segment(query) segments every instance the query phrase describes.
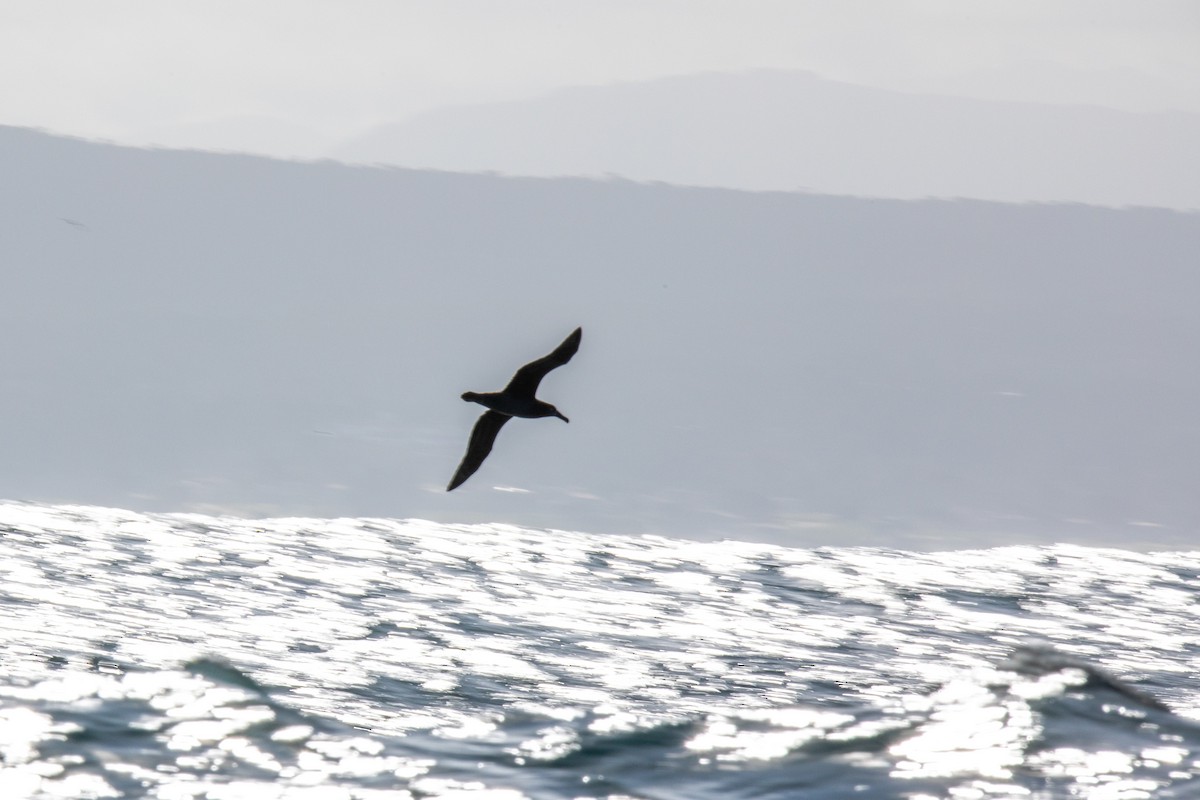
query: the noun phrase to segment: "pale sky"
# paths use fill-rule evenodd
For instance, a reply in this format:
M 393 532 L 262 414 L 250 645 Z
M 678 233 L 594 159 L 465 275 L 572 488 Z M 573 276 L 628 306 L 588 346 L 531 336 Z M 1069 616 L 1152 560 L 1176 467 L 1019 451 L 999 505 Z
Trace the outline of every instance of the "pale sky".
M 811 70 L 827 77 L 889 88 L 1056 102 L 1092 102 L 1135 110 L 1200 110 L 1200 4 L 1191 0 L 681 0 L 262 0 L 105 0 L 0 0 L 0 122 L 133 143 L 209 146 L 245 142 L 249 150 L 314 153 L 382 124 L 447 104 L 516 99 L 571 85 L 611 83 L 698 72 L 774 68 Z

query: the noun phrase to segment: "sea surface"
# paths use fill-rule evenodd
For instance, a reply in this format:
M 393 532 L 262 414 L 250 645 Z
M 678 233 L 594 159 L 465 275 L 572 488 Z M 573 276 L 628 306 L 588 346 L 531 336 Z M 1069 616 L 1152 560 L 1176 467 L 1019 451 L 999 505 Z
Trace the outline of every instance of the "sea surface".
M 611 800 L 704 800 L 810 798 L 1200 798 L 1200 552 L 1143 553 L 1069 545 L 926 553 L 864 548 L 801 548 L 383 519 L 243 519 L 0 503 L 0 798 L 130 798 L 263 800 L 607 798 Z

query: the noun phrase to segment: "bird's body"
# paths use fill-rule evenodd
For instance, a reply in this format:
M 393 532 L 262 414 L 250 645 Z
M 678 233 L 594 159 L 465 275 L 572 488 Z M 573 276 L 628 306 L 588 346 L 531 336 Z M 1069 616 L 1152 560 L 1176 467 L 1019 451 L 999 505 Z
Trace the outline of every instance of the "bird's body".
M 532 397 L 518 396 L 504 392 L 481 393 L 467 392 L 462 395 L 463 400 L 477 403 L 505 415 L 526 418 L 538 418 L 552 416 L 557 416 L 564 419 L 554 406 Z
M 552 370 L 569 362 L 578 349 L 581 339 L 581 328 L 577 328 L 551 353 L 520 368 L 502 391 L 486 393 L 464 392 L 462 400 L 479 403 L 489 409 L 479 419 L 473 429 L 467 451 L 447 488 L 449 492 L 464 482 L 477 470 L 490 452 L 500 428 L 512 417 L 537 418 L 555 416 L 569 423 L 567 418 L 552 405 L 536 398 L 537 389 L 543 377 Z

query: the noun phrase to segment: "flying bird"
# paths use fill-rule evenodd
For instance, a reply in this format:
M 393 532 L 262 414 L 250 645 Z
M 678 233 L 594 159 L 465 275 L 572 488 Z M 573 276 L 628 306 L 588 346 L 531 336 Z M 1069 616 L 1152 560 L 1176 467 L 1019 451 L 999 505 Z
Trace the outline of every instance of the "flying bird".
M 466 392 L 461 395 L 464 401 L 479 403 L 489 409 L 479 418 L 472 431 L 467 450 L 447 488 L 450 492 L 466 481 L 480 466 L 491 451 L 497 435 L 506 422 L 512 417 L 535 418 L 555 416 L 568 423 L 570 421 L 552 405 L 535 397 L 540 381 L 552 370 L 569 362 L 579 348 L 582 332 L 578 327 L 551 353 L 520 368 L 502 391 L 486 393 Z

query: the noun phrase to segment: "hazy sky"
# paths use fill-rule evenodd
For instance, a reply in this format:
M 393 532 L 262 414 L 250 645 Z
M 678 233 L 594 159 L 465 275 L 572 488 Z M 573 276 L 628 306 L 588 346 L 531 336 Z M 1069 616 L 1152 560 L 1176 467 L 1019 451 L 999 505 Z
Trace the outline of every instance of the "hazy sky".
M 872 85 L 1057 101 L 1072 94 L 1087 102 L 1200 110 L 1200 4 L 1190 0 L 829 0 L 340 0 L 177 1 L 145 0 L 0 0 L 0 122 L 132 142 L 219 144 L 224 139 L 260 140 L 257 149 L 317 150 L 374 127 L 438 105 L 529 97 L 558 86 L 604 83 L 710 70 L 796 68 Z

